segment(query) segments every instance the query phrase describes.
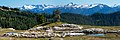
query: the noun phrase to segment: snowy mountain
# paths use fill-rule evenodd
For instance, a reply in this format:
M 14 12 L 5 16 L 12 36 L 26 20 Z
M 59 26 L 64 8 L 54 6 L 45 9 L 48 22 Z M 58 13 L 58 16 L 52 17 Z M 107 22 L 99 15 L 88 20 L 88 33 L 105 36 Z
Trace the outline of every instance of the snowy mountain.
M 57 9 L 61 10 L 62 13 L 66 13 L 66 12 L 70 13 L 74 13 L 87 15 L 92 14 L 97 12 L 104 13 L 110 13 L 118 11 L 120 11 L 120 5 L 116 5 L 112 7 L 109 6 L 104 4 L 96 4 L 86 5 L 88 4 L 81 5 L 75 4 L 71 2 L 72 3 L 70 3 L 66 5 L 58 5 L 60 6 L 48 5 L 44 4 L 40 5 L 25 5 L 19 9 L 23 11 L 28 11 L 32 12 L 41 13 L 46 12 L 44 13 L 49 13 L 49 14 L 53 13 L 53 11 Z

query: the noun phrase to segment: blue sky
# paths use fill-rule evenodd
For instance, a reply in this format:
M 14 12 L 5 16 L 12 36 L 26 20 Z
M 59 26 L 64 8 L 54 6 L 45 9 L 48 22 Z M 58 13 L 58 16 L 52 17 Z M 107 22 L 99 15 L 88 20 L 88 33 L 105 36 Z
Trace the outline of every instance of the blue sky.
M 20 7 L 24 5 L 33 5 L 46 4 L 58 5 L 62 5 L 67 4 L 71 2 L 78 4 L 81 4 L 79 5 L 84 4 L 92 4 L 97 3 L 106 4 L 110 6 L 113 6 L 115 4 L 119 4 L 120 6 L 120 0 L 0 0 L 0 6 L 4 6 L 15 7 Z

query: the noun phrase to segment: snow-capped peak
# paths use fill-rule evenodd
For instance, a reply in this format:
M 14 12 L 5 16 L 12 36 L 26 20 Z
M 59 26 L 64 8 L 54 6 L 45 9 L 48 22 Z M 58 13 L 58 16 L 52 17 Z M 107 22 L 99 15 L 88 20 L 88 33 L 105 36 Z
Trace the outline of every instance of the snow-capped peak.
M 106 5 L 102 4 L 98 4 L 98 6 L 102 8 L 103 7 L 108 5 Z
M 43 8 L 45 9 L 48 8 L 54 8 L 56 6 L 46 4 L 45 3 Z
M 108 5 L 100 4 L 93 4 L 89 5 L 85 4 L 86 5 L 82 5 L 82 8 L 90 8 L 97 7 L 104 8 L 102 7 L 106 6 Z
M 54 8 L 56 6 L 45 4 L 41 4 L 43 5 L 25 5 L 21 8 L 19 8 L 23 10 L 26 9 L 28 10 L 36 8 L 39 9 L 45 9 L 50 8 Z
M 92 8 L 97 6 L 101 8 L 105 6 L 104 4 L 90 4 L 92 5 L 85 4 L 81 5 L 75 4 L 71 2 L 72 3 L 70 3 L 66 5 L 61 6 L 59 5 L 60 6 L 55 6 L 46 4 L 38 5 L 25 5 L 20 9 L 35 9 L 33 8 L 42 9 L 55 8 L 63 7 L 67 7 L 78 8 Z
M 27 10 L 32 12 L 43 13 L 41 12 L 51 13 L 56 9 L 60 9 L 62 13 L 68 12 L 75 13 L 80 13 L 87 14 L 85 13 L 91 14 L 96 12 L 107 13 L 118 11 L 120 10 L 120 6 L 116 5 L 113 7 L 107 6 L 109 5 L 101 4 L 92 4 L 88 5 L 90 4 L 85 4 L 81 5 L 75 4 L 71 2 L 72 3 L 70 3 L 66 5 L 61 5 L 55 6 L 46 4 L 38 5 L 25 5 L 21 8 L 19 9 L 23 10 Z
M 73 7 L 77 8 L 81 7 L 81 5 L 75 4 L 71 2 L 72 3 L 70 3 L 66 5 L 63 6 L 65 7 Z
M 37 8 L 35 6 L 29 5 L 24 5 L 23 8 L 26 9 L 32 9 Z
M 111 7 L 120 7 L 120 4 L 115 4 Z
M 100 4 L 91 4 L 89 8 L 92 8 L 98 6 Z
M 87 4 L 83 4 L 82 6 L 81 4 L 81 8 L 87 8 L 91 7 Z
M 67 6 L 71 6 L 75 4 L 71 2 L 72 3 L 67 4 Z

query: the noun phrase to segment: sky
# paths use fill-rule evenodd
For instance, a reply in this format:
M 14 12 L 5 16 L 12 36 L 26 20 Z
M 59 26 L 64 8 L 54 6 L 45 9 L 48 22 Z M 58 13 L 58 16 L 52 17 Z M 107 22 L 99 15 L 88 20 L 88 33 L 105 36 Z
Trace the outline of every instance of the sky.
M 36 5 L 45 4 L 58 5 L 64 5 L 69 3 L 72 2 L 76 4 L 80 4 L 78 5 L 85 4 L 91 4 L 98 3 L 105 4 L 110 6 L 114 6 L 112 5 L 116 4 L 120 5 L 120 0 L 0 0 L 0 6 L 4 6 L 13 7 L 20 7 L 24 5 Z

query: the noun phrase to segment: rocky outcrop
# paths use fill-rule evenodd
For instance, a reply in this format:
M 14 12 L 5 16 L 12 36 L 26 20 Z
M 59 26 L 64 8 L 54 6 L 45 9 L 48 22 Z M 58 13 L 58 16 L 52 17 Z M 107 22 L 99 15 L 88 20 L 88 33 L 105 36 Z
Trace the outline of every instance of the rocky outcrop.
M 104 29 L 98 28 L 88 28 L 90 29 L 85 29 L 81 31 L 84 33 L 104 33 L 106 31 Z
M 58 26 L 54 26 L 53 29 L 56 30 L 79 30 L 83 28 L 83 27 L 78 25 L 72 24 L 62 24 Z

